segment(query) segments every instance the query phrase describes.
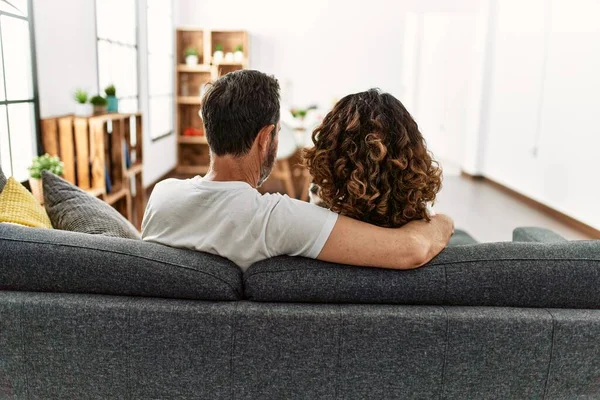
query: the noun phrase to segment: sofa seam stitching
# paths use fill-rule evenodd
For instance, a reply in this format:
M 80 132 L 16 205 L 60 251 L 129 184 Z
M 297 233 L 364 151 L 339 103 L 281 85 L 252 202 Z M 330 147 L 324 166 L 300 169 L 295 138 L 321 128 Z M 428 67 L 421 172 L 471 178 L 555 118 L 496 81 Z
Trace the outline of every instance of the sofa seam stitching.
M 440 399 L 444 399 L 445 388 L 445 384 L 447 364 L 447 358 L 449 346 L 449 316 L 446 307 L 442 305 L 441 307 L 444 312 L 446 319 L 445 345 L 444 356 L 443 364 L 442 369 Z
M 551 340 L 550 353 L 546 377 L 544 385 L 544 390 L 542 399 L 546 399 L 547 397 L 548 386 L 551 370 L 552 363 L 554 354 L 554 347 L 555 325 L 555 320 L 554 316 L 549 309 L 544 309 L 550 316 L 552 324 Z
M 502 261 L 531 261 L 535 262 L 558 261 L 587 261 L 600 262 L 600 259 L 592 259 L 572 258 L 568 259 L 558 258 L 518 258 L 516 259 L 488 259 L 466 260 L 435 264 L 427 264 L 422 267 L 424 268 L 436 266 L 441 266 L 445 267 L 449 265 L 481 262 Z M 300 271 L 305 271 L 308 269 L 304 267 L 305 268 L 296 268 L 271 271 L 260 271 L 248 273 L 248 278 L 257 275 L 269 273 L 289 272 Z M 316 267 L 311 269 L 322 271 L 330 269 L 333 270 L 332 268 L 322 267 Z M 385 269 L 387 268 L 365 267 L 347 265 L 346 267 L 367 268 Z M 339 264 L 343 267 L 345 265 Z
M 137 255 L 133 255 L 125 252 L 101 249 L 75 245 L 54 243 L 42 241 L 36 241 L 6 238 L 0 238 L 0 240 L 6 240 L 16 242 L 23 242 L 31 244 L 38 244 L 55 245 L 79 249 L 84 249 L 96 251 L 104 253 L 111 253 L 144 260 L 151 261 L 181 268 L 203 275 L 208 275 L 226 284 L 235 294 L 240 295 L 240 292 L 224 279 L 213 274 L 203 271 L 199 271 L 190 267 L 166 261 L 161 261 L 150 258 Z

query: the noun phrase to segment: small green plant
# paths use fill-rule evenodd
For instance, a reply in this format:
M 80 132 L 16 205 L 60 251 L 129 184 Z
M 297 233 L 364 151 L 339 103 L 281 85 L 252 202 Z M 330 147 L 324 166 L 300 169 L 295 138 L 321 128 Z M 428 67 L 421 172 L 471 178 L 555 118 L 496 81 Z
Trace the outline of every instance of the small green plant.
M 35 179 L 42 179 L 42 171 L 46 170 L 51 172 L 59 176 L 63 176 L 63 171 L 64 165 L 57 156 L 52 157 L 47 153 L 41 156 L 40 156 L 33 159 L 32 164 L 29 168 L 30 176 Z
M 195 48 L 190 47 L 185 50 L 185 57 L 192 56 L 198 56 L 198 50 Z
M 240 44 L 236 46 L 235 49 L 236 53 L 238 50 L 239 52 L 243 52 L 243 45 Z
M 215 47 L 215 51 L 223 51 L 223 46 L 220 44 L 216 44 Z
M 303 118 L 307 115 L 307 111 L 309 110 L 303 109 L 295 109 L 291 110 L 292 114 L 294 117 L 295 118 Z
M 105 88 L 105 94 L 108 96 L 116 96 L 116 89 L 114 85 L 112 84 Z
M 88 101 L 88 95 L 87 91 L 80 89 L 76 89 L 76 90 L 74 93 L 74 98 L 77 103 L 82 104 L 86 104 Z
M 90 103 L 95 106 L 106 106 L 107 104 L 107 99 L 99 95 L 95 95 L 90 99 Z

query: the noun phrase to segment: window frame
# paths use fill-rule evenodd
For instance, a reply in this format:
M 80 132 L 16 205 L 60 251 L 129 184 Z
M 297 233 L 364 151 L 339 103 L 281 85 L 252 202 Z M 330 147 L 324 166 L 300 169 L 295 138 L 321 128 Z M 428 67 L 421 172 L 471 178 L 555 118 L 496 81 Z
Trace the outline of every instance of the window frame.
M 136 44 L 133 45 L 110 39 L 102 38 L 98 35 L 98 14 L 97 12 L 98 8 L 97 4 L 99 0 L 94 0 L 94 19 L 96 39 L 95 44 L 96 48 L 97 88 L 97 93 L 103 95 L 104 91 L 100 84 L 100 58 L 98 42 L 102 41 L 116 45 L 135 49 L 136 53 L 136 65 L 137 87 L 137 96 L 129 96 L 117 97 L 118 101 L 136 99 L 137 101 L 137 112 L 141 112 L 140 95 L 141 80 L 140 77 L 140 35 L 139 33 L 140 29 L 139 0 L 133 0 L 135 13 L 135 32 Z
M 5 16 L 27 21 L 28 25 L 30 50 L 32 88 L 32 98 L 19 100 L 9 100 L 6 91 L 6 79 L 4 49 L 4 40 L 0 33 L 0 52 L 2 60 L 0 67 L 2 70 L 2 86 L 1 90 L 5 90 L 5 100 L 0 100 L 0 106 L 6 106 L 7 133 L 8 137 L 8 153 L 10 158 L 9 162 L 11 166 L 11 175 L 14 175 L 13 162 L 12 145 L 10 127 L 10 119 L 8 106 L 14 104 L 32 104 L 34 113 L 33 120 L 34 135 L 32 142 L 35 147 L 32 153 L 35 156 L 42 155 L 43 150 L 41 132 L 40 108 L 39 99 L 39 91 L 37 75 L 37 63 L 33 5 L 33 0 L 27 0 L 27 17 L 6 11 L 0 9 L 0 16 Z
M 175 124 L 176 112 L 175 103 L 176 89 L 173 75 L 171 78 L 171 96 L 173 108 L 172 109 L 171 130 L 164 133 L 156 137 L 151 137 L 151 130 L 150 121 L 148 121 L 148 134 L 152 143 L 154 143 L 162 139 L 169 137 L 175 133 Z M 151 114 L 151 100 L 153 96 L 150 92 L 150 84 L 149 61 L 151 55 L 149 41 L 149 21 L 148 14 L 149 6 L 148 2 L 144 2 L 146 6 L 144 10 L 146 14 L 146 54 L 148 62 L 148 72 L 146 75 L 147 79 L 148 97 L 148 110 Z M 174 22 L 174 2 L 171 0 L 165 0 L 171 2 L 171 13 L 170 17 L 173 33 L 175 29 Z M 171 56 L 172 60 L 171 65 L 176 68 L 175 63 L 176 57 L 175 50 L 175 36 L 173 36 L 172 42 L 172 46 L 173 51 Z M 154 96 L 154 97 L 169 96 L 166 94 Z

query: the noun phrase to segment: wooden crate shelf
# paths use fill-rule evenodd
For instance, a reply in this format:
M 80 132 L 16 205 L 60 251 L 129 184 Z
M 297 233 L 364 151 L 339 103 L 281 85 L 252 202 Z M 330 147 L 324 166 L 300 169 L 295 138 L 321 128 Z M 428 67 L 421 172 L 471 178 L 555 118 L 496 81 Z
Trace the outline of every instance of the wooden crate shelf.
M 201 97 L 199 96 L 178 96 L 177 99 L 178 103 L 180 104 L 197 105 L 201 105 Z
M 134 216 L 144 212 L 146 201 L 145 190 L 140 190 L 132 197 L 131 181 L 138 178 L 141 182 L 143 174 L 143 135 L 142 118 L 140 113 L 128 114 L 110 113 L 91 117 L 78 117 L 71 115 L 54 118 L 49 118 L 41 120 L 42 130 L 42 141 L 45 153 L 59 156 L 65 165 L 63 177 L 91 195 L 102 199 L 113 206 L 139 228 L 142 220 Z
M 207 173 L 209 169 L 209 165 L 204 165 L 202 166 L 177 166 L 176 169 L 176 173 L 184 175 L 203 175 Z
M 178 161 L 177 172 L 186 175 L 204 174 L 208 171 L 209 155 L 207 142 L 205 136 L 183 136 L 184 131 L 189 128 L 203 130 L 203 122 L 198 114 L 201 105 L 203 88 L 206 84 L 226 74 L 237 70 L 249 68 L 249 59 L 248 32 L 241 30 L 210 30 L 199 28 L 183 27 L 176 30 L 176 49 L 177 53 L 175 69 L 176 77 L 176 123 L 178 139 Z M 241 61 L 230 62 L 222 60 L 217 64 L 213 63 L 213 54 L 217 45 L 222 45 L 224 53 L 233 52 L 241 44 L 245 58 Z M 189 47 L 194 47 L 199 50 L 199 64 L 194 66 L 185 65 L 185 50 Z
M 178 138 L 178 142 L 184 144 L 208 144 L 207 140 L 205 136 L 179 136 Z
M 201 64 L 194 66 L 189 66 L 185 64 L 179 64 L 177 67 L 177 71 L 179 72 L 194 73 L 203 73 L 207 72 L 210 73 L 211 69 L 210 65 L 205 64 Z

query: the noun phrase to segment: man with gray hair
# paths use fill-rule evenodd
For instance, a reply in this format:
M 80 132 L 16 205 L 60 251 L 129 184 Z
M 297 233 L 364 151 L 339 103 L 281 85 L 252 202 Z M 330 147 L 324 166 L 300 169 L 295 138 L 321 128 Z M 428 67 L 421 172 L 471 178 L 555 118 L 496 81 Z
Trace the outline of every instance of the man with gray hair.
M 210 170 L 206 175 L 185 180 L 169 179 L 156 185 L 148 202 L 142 226 L 143 240 L 216 254 L 229 259 L 244 270 L 257 261 L 280 255 L 300 256 L 349 265 L 398 269 L 412 269 L 426 264 L 446 246 L 453 231 L 453 222 L 449 217 L 439 214 L 427 221 L 413 221 L 399 228 L 382 228 L 342 216 L 323 208 L 278 194 L 261 194 L 256 190 L 268 177 L 273 167 L 277 150 L 280 112 L 279 84 L 276 79 L 258 71 L 244 70 L 230 73 L 219 79 L 207 90 L 202 103 L 202 115 L 211 158 Z

